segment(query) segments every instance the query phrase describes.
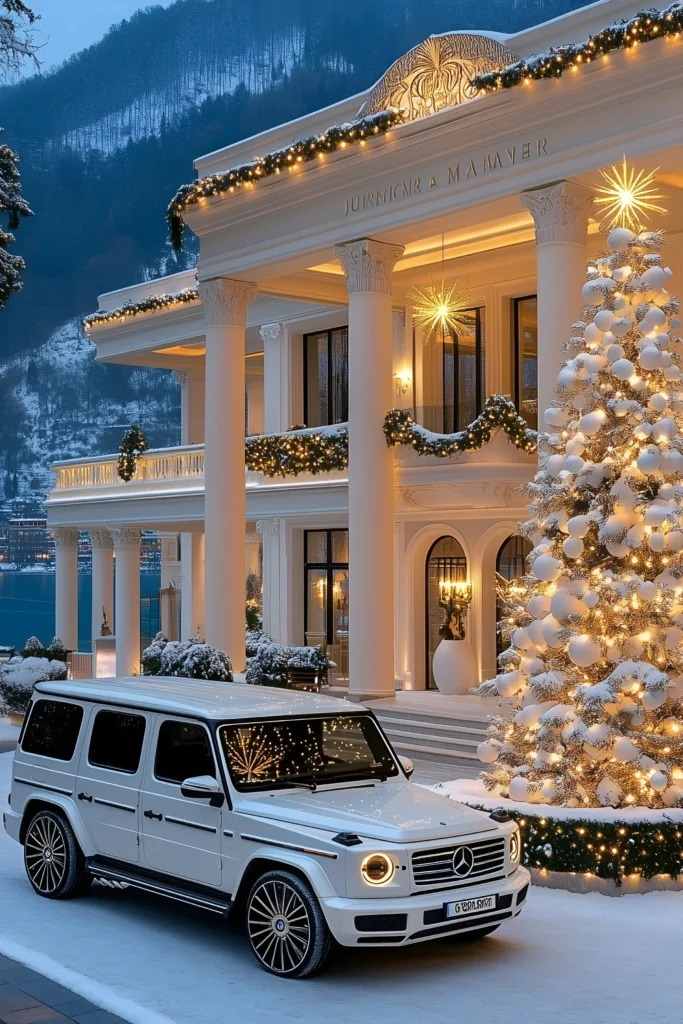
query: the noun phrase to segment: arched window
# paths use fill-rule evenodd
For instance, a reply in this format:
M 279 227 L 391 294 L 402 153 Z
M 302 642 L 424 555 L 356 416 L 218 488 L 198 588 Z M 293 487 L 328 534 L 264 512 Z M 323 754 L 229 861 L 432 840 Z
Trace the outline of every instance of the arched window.
M 441 640 L 439 631 L 444 619 L 444 612 L 439 603 L 442 583 L 467 582 L 467 559 L 458 540 L 449 536 L 442 536 L 432 545 L 426 558 L 426 583 L 425 587 L 426 605 L 426 680 L 428 689 L 436 688 L 432 671 L 432 663 L 435 651 Z
M 496 574 L 509 581 L 521 578 L 527 571 L 527 557 L 532 549 L 532 545 L 530 541 L 518 534 L 510 536 L 501 546 L 496 557 Z M 505 646 L 498 629 L 502 614 L 499 600 L 496 604 L 496 654 L 499 655 Z

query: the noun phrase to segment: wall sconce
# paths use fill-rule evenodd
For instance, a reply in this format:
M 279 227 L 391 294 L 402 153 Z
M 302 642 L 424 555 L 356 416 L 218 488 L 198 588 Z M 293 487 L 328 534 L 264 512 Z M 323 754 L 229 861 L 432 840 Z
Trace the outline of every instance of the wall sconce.
M 394 375 L 396 383 L 396 392 L 398 397 L 404 396 L 408 390 L 412 376 L 406 371 Z

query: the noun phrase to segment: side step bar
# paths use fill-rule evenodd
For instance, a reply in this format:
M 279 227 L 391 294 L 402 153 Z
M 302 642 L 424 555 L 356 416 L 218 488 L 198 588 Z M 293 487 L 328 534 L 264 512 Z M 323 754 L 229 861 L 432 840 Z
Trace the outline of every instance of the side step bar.
M 226 917 L 232 905 L 230 897 L 226 894 L 224 898 L 202 894 L 172 882 L 167 883 L 138 874 L 132 871 L 127 871 L 100 864 L 93 860 L 86 865 L 87 872 L 96 880 L 111 888 L 124 889 L 130 887 L 159 895 L 203 909 L 214 912 Z

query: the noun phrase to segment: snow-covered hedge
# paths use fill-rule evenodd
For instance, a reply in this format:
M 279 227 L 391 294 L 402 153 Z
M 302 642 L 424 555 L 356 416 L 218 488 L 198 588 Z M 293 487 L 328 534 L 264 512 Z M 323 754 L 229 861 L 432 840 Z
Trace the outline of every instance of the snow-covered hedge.
M 284 646 L 270 642 L 263 642 L 258 647 L 255 656 L 248 658 L 246 677 L 247 684 L 287 687 L 289 670 L 305 668 L 316 669 L 322 682 L 326 679 L 330 661 L 322 652 L 321 647 L 294 647 Z
M 247 658 L 252 658 L 256 656 L 259 648 L 262 644 L 273 644 L 274 642 L 268 634 L 260 628 L 252 629 L 248 628 L 246 632 L 246 654 Z
M 25 713 L 30 702 L 35 684 L 42 681 L 67 679 L 67 666 L 65 662 L 53 659 L 17 656 L 0 666 L 0 707 L 4 713 L 21 715 Z
M 143 651 L 141 658 L 143 675 L 173 676 L 220 681 L 233 681 L 232 666 L 226 653 L 201 641 L 199 637 L 186 641 L 168 641 L 162 632 L 156 634 L 151 645 Z
M 68 652 L 62 640 L 58 636 L 53 637 L 48 647 L 46 649 L 37 636 L 31 636 L 27 640 L 21 653 L 22 658 L 45 658 L 52 660 L 66 661 Z

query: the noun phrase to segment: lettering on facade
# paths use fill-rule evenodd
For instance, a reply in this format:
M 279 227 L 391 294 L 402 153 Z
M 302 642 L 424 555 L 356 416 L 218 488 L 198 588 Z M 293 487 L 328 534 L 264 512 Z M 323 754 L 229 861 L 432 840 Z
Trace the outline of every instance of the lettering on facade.
M 449 166 L 442 172 L 431 172 L 426 178 L 416 177 L 403 179 L 390 183 L 375 191 L 358 194 L 346 198 L 344 217 L 423 194 L 436 188 L 453 186 L 471 179 L 478 179 L 520 163 L 547 155 L 547 138 L 537 139 L 516 144 L 502 150 L 489 152 L 482 157 L 470 158 Z

